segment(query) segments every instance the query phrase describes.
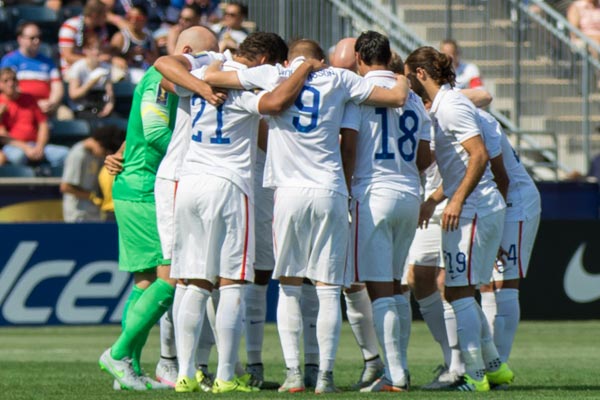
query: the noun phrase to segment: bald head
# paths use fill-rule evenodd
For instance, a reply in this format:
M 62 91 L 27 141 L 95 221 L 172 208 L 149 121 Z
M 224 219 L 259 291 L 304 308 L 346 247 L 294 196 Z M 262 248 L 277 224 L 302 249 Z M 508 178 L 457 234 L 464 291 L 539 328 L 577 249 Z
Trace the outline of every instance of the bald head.
M 174 54 L 178 55 L 191 52 L 192 53 L 203 51 L 219 51 L 218 45 L 218 41 L 214 33 L 209 29 L 203 26 L 194 26 L 182 31 L 179 35 L 175 47 Z
M 308 39 L 300 39 L 293 42 L 289 47 L 288 56 L 288 60 L 291 61 L 295 58 L 301 56 L 318 60 L 324 60 L 325 56 L 324 52 L 316 41 Z
M 331 66 L 350 70 L 356 72 L 357 66 L 356 67 L 355 47 L 356 39 L 348 37 L 343 39 L 339 41 L 335 47 L 335 49 L 330 61 Z

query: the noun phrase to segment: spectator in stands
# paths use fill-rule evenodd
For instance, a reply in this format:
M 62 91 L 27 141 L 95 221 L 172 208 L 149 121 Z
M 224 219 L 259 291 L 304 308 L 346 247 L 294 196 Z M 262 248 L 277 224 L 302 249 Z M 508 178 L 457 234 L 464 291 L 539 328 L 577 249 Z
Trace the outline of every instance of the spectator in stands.
M 174 54 L 175 47 L 177 39 L 182 31 L 191 27 L 196 26 L 200 24 L 200 12 L 199 8 L 194 4 L 184 6 L 181 10 L 177 24 L 173 25 L 169 30 L 167 38 L 167 53 L 170 55 Z
M 223 15 L 219 6 L 219 0 L 186 0 L 186 4 L 194 4 L 198 7 L 200 16 L 200 24 L 205 26 L 209 26 L 218 22 L 222 19 Z
M 236 50 L 241 42 L 247 37 L 249 33 L 242 25 L 247 16 L 248 10 L 246 6 L 240 3 L 234 2 L 227 4 L 224 11 L 223 18 L 219 24 L 215 24 L 210 28 L 216 33 L 219 43 L 220 52 L 227 49 Z
M 101 45 L 109 45 L 109 37 L 106 25 L 107 11 L 106 5 L 101 0 L 88 0 L 83 10 L 83 14 L 70 18 L 63 23 L 59 31 L 59 47 L 62 78 L 66 78 L 69 67 L 79 60 L 85 58 L 83 51 L 84 43 L 89 43 L 93 40 Z M 101 61 L 109 61 L 107 59 Z
M 126 26 L 112 36 L 111 41 L 111 46 L 113 49 L 113 54 L 117 54 L 120 56 L 113 58 L 113 67 L 117 67 L 123 69 L 132 83 L 137 84 L 145 72 L 154 62 L 158 56 L 158 51 L 151 31 L 146 27 L 147 21 L 147 9 L 141 5 L 135 5 L 130 8 L 126 15 Z
M 111 71 L 111 64 L 99 61 L 111 50 L 107 47 L 101 48 L 99 44 L 93 40 L 82 49 L 86 57 L 78 61 L 71 66 L 67 76 L 68 84 L 68 93 L 73 110 L 78 118 L 88 118 L 105 117 L 111 114 L 114 108 L 114 96 L 112 83 L 110 79 Z
M 567 18 L 570 23 L 591 39 L 599 43 L 600 43 L 600 0 L 575 0 L 569 7 L 567 11 Z M 574 36 L 573 39 L 577 39 Z
M 33 22 L 23 22 L 17 26 L 16 32 L 18 48 L 4 56 L 0 63 L 0 67 L 12 67 L 17 73 L 17 78 L 19 82 L 19 90 L 23 93 L 31 95 L 36 99 L 39 107 L 46 115 L 54 115 L 61 104 L 64 93 L 64 89 L 59 72 L 53 60 L 39 52 L 41 41 L 41 29 Z
M 8 137 L 8 142 L 2 150 L 10 163 L 19 165 L 38 164 L 47 161 L 52 166 L 61 167 L 68 152 L 66 147 L 49 144 L 49 128 L 46 115 L 42 112 L 33 96 L 18 91 L 18 82 L 16 72 L 10 68 L 1 68 L 0 73 L 0 136 Z
M 452 58 L 454 68 L 456 75 L 456 82 L 455 86 L 460 89 L 467 89 L 484 88 L 483 83 L 481 78 L 479 69 L 475 64 L 462 62 L 460 59 L 460 49 L 456 41 L 452 39 L 446 39 L 441 42 L 440 49 L 441 52 Z
M 65 222 L 101 221 L 103 217 L 101 210 L 103 199 L 100 195 L 99 174 L 105 156 L 114 153 L 120 146 L 125 137 L 125 132 L 114 126 L 104 126 L 93 131 L 90 137 L 75 144 L 71 149 L 65 162 L 60 189 L 63 194 L 63 216 Z
M 45 5 L 47 7 L 56 11 L 60 11 L 62 7 L 74 6 L 78 6 L 83 7 L 85 1 L 79 0 L 46 0 Z

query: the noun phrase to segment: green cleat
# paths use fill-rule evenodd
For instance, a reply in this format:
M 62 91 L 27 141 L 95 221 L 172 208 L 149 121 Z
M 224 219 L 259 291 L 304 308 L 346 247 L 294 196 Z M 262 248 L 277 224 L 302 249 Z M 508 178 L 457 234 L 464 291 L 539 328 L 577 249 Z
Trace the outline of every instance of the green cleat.
M 496 386 L 503 385 L 512 383 L 514 380 L 514 374 L 512 370 L 508 366 L 506 363 L 502 363 L 499 369 L 495 371 L 491 372 L 486 372 L 486 376 L 491 386 Z
M 201 390 L 205 392 L 212 392 L 213 382 L 212 378 L 208 372 L 201 369 L 198 369 L 196 372 L 195 377 L 198 384 Z
M 212 393 L 220 393 L 241 392 L 248 393 L 261 391 L 258 388 L 250 386 L 246 383 L 242 381 L 238 378 L 234 378 L 234 379 L 230 381 L 226 381 L 217 378 L 214 382 L 212 389 Z
M 458 378 L 458 380 L 445 389 L 449 390 L 460 391 L 485 392 L 490 391 L 490 386 L 486 376 L 480 382 L 472 378 L 467 374 L 464 375 Z
M 199 392 L 200 388 L 198 383 L 195 379 L 191 379 L 188 377 L 184 376 L 177 379 L 175 387 L 175 391 L 179 393 L 184 393 Z

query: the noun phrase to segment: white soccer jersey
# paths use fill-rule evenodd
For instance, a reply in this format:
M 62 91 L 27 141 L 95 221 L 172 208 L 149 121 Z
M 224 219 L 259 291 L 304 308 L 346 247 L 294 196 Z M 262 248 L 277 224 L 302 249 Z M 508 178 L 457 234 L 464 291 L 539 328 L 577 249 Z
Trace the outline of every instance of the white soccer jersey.
M 204 173 L 214 175 L 229 180 L 239 187 L 253 202 L 253 174 L 258 127 L 260 116 L 258 109 L 259 100 L 261 96 L 248 91 L 230 90 L 226 102 L 217 107 L 211 106 L 201 97 L 197 95 L 192 96 L 190 102 L 190 115 L 192 122 L 191 141 L 181 169 L 181 176 Z M 226 61 L 222 69 L 233 71 L 246 68 L 245 65 L 232 61 Z M 202 80 L 206 67 L 191 72 Z
M 360 106 L 360 113 L 361 123 L 358 137 L 356 163 L 352 183 L 352 190 L 354 197 L 359 196 L 367 191 L 372 187 L 381 184 L 388 188 L 407 193 L 419 197 L 420 178 L 416 162 L 417 148 L 420 140 L 431 141 L 431 121 L 425 109 L 421 100 L 414 92 L 410 91 L 405 105 L 401 108 L 390 108 L 366 106 Z M 369 71 L 364 78 L 378 86 L 389 88 L 394 87 L 396 80 L 393 71 Z
M 328 68 L 310 74 L 294 105 L 278 116 L 271 117 L 269 121 L 270 126 L 267 157 L 264 176 L 264 186 L 274 188 L 291 187 L 315 188 L 332 190 L 344 195 L 348 195 L 343 173 L 339 143 L 339 132 L 343 115 L 343 107 L 348 100 L 359 104 L 368 98 L 373 88 L 371 84 L 352 72 L 337 68 Z M 268 80 L 263 78 L 278 74 L 283 79 L 289 77 L 295 69 L 304 59 L 293 60 L 291 68 L 284 69 L 276 66 L 262 66 L 238 72 L 238 76 L 245 87 L 249 87 L 249 78 L 257 78 L 252 86 L 265 88 L 261 84 Z M 255 73 L 259 68 L 264 70 L 259 74 Z
M 507 196 L 506 221 L 520 221 L 529 220 L 537 217 L 541 212 L 541 201 L 539 192 L 535 184 L 523 165 L 522 165 L 516 152 L 513 148 L 497 120 L 487 112 L 478 109 L 478 116 L 480 119 L 484 140 L 490 154 L 490 158 L 493 158 L 492 152 L 497 151 L 503 153 L 503 163 L 510 181 Z
M 462 89 L 483 88 L 483 83 L 480 76 L 480 72 L 478 68 L 475 64 L 470 63 L 466 63 L 460 62 L 456 70 L 456 86 L 458 89 Z
M 192 93 L 182 88 L 176 87 L 176 91 L 180 98 L 178 104 L 176 118 L 172 136 L 169 145 L 157 171 L 157 177 L 172 180 L 178 180 L 180 171 L 179 170 L 190 141 L 191 122 L 190 117 L 190 101 L 189 97 Z M 223 60 L 223 54 L 212 52 L 201 52 L 194 54 L 184 54 L 192 66 L 192 70 L 200 68 L 211 63 L 216 60 Z
M 469 156 L 461 143 L 476 136 L 481 135 L 481 128 L 478 123 L 476 110 L 473 104 L 461 93 L 451 90 L 450 85 L 442 85 L 433 102 L 430 113 L 435 131 L 435 156 L 439 171 L 442 177 L 444 194 L 450 199 L 464 178 L 469 159 Z M 483 217 L 489 214 L 503 209 L 505 205 L 497 189 L 488 163 L 479 183 L 468 197 L 463 205 L 461 217 L 466 218 L 472 218 L 477 214 Z

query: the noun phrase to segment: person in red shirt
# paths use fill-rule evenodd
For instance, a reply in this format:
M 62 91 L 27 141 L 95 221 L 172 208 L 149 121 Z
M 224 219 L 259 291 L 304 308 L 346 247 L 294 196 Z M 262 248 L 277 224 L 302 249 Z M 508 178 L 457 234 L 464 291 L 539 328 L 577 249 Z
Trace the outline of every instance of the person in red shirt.
M 62 166 L 68 152 L 67 147 L 48 144 L 49 130 L 47 118 L 38 106 L 36 99 L 32 96 L 18 91 L 18 82 L 15 71 L 10 68 L 1 68 L 0 73 L 0 137 L 5 137 L 8 142 L 2 150 L 4 154 L 10 163 L 23 165 L 40 163 L 46 161 L 52 166 Z

